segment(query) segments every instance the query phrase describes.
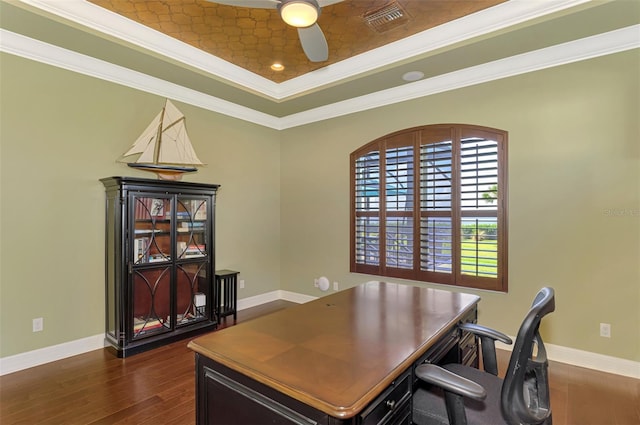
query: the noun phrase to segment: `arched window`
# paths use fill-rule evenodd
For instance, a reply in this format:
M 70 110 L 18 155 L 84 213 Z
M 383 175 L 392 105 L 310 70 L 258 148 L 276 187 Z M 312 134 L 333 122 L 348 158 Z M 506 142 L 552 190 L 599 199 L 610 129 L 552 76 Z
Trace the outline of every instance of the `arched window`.
M 351 271 L 361 273 L 468 287 L 507 291 L 507 131 L 470 125 L 440 124 L 407 129 L 390 134 L 368 143 L 351 154 Z

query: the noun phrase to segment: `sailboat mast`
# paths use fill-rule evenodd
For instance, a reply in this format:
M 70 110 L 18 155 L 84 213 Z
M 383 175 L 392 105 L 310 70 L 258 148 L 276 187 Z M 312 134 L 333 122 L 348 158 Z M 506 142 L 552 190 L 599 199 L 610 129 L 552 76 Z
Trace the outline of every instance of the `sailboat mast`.
M 165 116 L 165 115 L 166 103 L 162 110 L 161 116 L 157 131 L 156 143 L 154 149 L 153 161 L 154 165 L 159 163 L 159 159 L 160 149 L 162 142 L 163 123 Z

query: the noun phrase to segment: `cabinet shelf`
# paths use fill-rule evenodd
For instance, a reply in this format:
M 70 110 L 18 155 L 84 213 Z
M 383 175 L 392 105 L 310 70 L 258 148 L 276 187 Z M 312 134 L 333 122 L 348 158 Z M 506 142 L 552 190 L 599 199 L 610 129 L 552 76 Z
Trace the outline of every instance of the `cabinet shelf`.
M 136 229 L 133 233 L 137 236 L 152 236 L 150 235 L 159 236 L 166 236 L 170 235 L 170 231 L 162 230 L 152 230 Z

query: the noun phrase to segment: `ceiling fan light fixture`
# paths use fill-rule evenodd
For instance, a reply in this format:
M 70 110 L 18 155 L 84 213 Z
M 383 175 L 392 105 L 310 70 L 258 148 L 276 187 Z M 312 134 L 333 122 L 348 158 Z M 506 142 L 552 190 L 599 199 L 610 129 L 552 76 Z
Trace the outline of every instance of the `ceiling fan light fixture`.
M 280 15 L 284 22 L 291 26 L 298 28 L 306 28 L 316 23 L 320 13 L 320 8 L 315 0 L 297 0 L 285 1 L 283 0 L 279 8 Z

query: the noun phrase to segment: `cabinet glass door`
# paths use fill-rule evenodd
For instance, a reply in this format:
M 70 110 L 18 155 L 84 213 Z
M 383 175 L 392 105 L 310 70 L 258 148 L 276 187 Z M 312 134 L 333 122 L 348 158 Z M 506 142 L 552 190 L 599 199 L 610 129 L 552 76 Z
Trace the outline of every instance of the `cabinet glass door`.
M 207 199 L 188 199 L 178 196 L 176 214 L 177 226 L 176 251 L 178 259 L 194 259 L 206 257 L 208 248 L 206 244 L 209 229 L 207 229 Z
M 206 320 L 209 316 L 210 296 L 209 283 L 211 278 L 208 274 L 208 248 L 207 243 L 211 229 L 207 227 L 208 204 L 207 199 L 178 196 L 176 204 L 176 254 L 178 261 L 176 269 L 176 326 L 186 325 L 195 321 Z
M 183 326 L 199 320 L 206 320 L 209 316 L 208 311 L 209 287 L 208 282 L 210 281 L 207 275 L 207 262 L 202 261 L 200 262 L 190 262 L 177 265 L 176 287 L 177 291 L 176 297 L 177 305 L 177 309 L 176 326 Z
M 134 210 L 134 223 L 133 228 L 134 234 L 132 254 L 133 254 L 133 263 L 136 265 L 147 263 L 167 261 L 171 259 L 171 198 L 137 196 L 133 198 Z
M 152 195 L 134 195 L 132 201 L 134 206 L 133 213 L 133 241 L 131 253 L 133 257 L 131 262 L 132 284 L 131 288 L 133 321 L 133 339 L 141 338 L 171 330 L 171 316 L 172 294 L 171 285 L 172 275 L 171 250 L 172 198 Z
M 133 317 L 133 339 L 141 338 L 171 330 L 171 272 L 172 268 L 169 265 L 149 268 L 139 269 L 134 270 L 133 275 L 132 299 Z

